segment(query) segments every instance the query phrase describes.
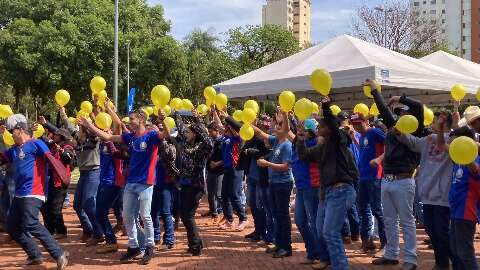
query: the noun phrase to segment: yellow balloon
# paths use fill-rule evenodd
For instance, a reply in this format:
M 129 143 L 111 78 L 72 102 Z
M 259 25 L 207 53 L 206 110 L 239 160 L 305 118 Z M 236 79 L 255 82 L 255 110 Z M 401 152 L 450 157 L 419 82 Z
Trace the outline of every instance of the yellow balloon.
M 319 112 L 319 107 L 317 103 L 313 102 L 312 101 L 312 106 L 313 110 L 312 108 L 312 113 L 317 114 L 319 114 L 320 110 Z
M 150 117 L 150 114 L 148 110 L 144 107 L 144 108 L 141 109 L 145 112 L 147 119 L 151 118 Z
M 208 109 L 207 105 L 203 104 L 201 104 L 197 106 L 197 110 L 201 116 L 203 116 L 207 115 L 209 108 Z
M 183 99 L 182 102 L 182 109 L 187 110 L 188 110 L 188 111 L 193 109 L 194 107 L 194 106 L 190 100 L 188 99 Z
M 61 89 L 56 92 L 55 97 L 56 102 L 60 107 L 64 107 L 68 103 L 70 99 L 70 95 L 68 91 Z
M 163 108 L 163 112 L 164 111 L 166 116 L 170 116 L 171 114 L 172 109 L 171 108 L 169 105 L 165 105 Z
M 246 124 L 250 124 L 254 122 L 256 118 L 256 114 L 254 110 L 250 108 L 245 108 L 242 113 L 241 117 L 242 121 Z
M 480 100 L 480 88 L 479 88 L 476 93 L 476 97 L 479 102 Z
M 331 105 L 330 108 L 331 111 L 334 116 L 336 116 L 341 112 L 341 108 L 339 106 L 335 105 Z
M 99 92 L 98 91 L 97 96 L 99 101 L 104 100 L 105 100 L 105 97 L 106 99 L 108 95 L 106 91 L 104 90 L 103 90 Z
M 212 99 L 206 99 L 206 104 L 210 109 L 212 105 L 214 100 Z
M 106 87 L 106 82 L 104 78 L 100 76 L 96 76 L 91 80 L 90 85 L 90 87 L 93 93 L 98 93 L 105 89 Z
M 12 134 L 7 130 L 5 130 L 3 134 L 3 141 L 7 146 L 11 146 L 14 145 L 14 142 Z
M 294 93 L 288 90 L 286 90 L 282 92 L 279 97 L 279 103 L 282 110 L 282 111 L 287 112 L 291 111 L 293 107 L 295 104 L 295 97 Z
M 80 110 L 77 114 L 77 121 L 82 118 L 84 118 L 91 122 L 90 115 L 90 113 L 88 113 L 82 110 Z
M 45 130 L 43 126 L 44 125 L 38 124 L 37 126 L 37 130 L 35 130 L 33 134 L 34 136 L 34 138 L 39 138 L 43 136 L 45 132 Z
M 456 84 L 452 87 L 451 92 L 451 94 L 452 98 L 456 101 L 460 101 L 464 98 L 466 94 L 465 87 L 461 84 Z
M 93 109 L 93 104 L 92 106 L 91 102 L 87 101 L 83 101 L 81 104 L 81 110 L 89 114 L 92 113 Z
M 368 117 L 370 111 L 367 105 L 363 103 L 358 103 L 360 104 L 355 105 L 354 109 L 354 113 L 357 113 L 363 115 L 364 117 Z
M 232 116 L 235 121 L 240 122 L 242 121 L 242 113 L 244 113 L 240 110 L 236 110 L 236 112 L 235 110 Z
M 166 86 L 162 85 L 157 85 L 152 89 L 151 94 L 151 99 L 152 101 L 155 105 L 156 106 L 161 108 L 168 104 L 169 101 L 171 96 L 170 91 Z
M 76 126 L 77 124 L 77 119 L 73 117 L 69 117 L 68 120 L 71 125 Z
M 0 118 L 4 118 L 5 119 L 11 116 L 12 114 L 13 116 L 13 112 L 10 106 L 8 105 L 0 105 Z
M 405 115 L 400 117 L 396 123 L 395 128 L 399 131 L 404 134 L 410 134 L 415 132 L 418 128 L 419 124 L 417 118 L 411 115 Z
M 145 107 L 146 112 L 147 110 L 148 115 L 152 115 L 154 112 L 154 111 L 153 107 L 149 106 L 147 107 Z
M 377 117 L 380 113 L 376 104 L 377 103 L 373 103 L 371 107 L 370 106 L 369 114 L 376 117 L 376 115 Z
M 313 88 L 315 90 L 319 93 L 324 96 L 327 96 L 330 92 L 333 82 L 332 78 L 330 74 L 327 70 L 322 69 L 318 69 L 314 71 L 313 72 L 310 77 L 310 81 Z
M 213 87 L 209 86 L 204 89 L 204 96 L 206 100 L 212 100 L 212 102 L 215 98 L 216 94 L 217 94 L 215 89 Z
M 217 95 L 216 95 L 214 100 L 214 104 L 216 105 L 219 110 L 221 110 L 226 107 L 226 106 L 228 102 L 228 98 L 225 94 L 221 93 Z
M 259 112 L 259 107 L 258 103 L 254 100 L 249 100 L 244 103 L 244 110 L 245 108 L 249 108 L 252 109 L 257 115 Z
M 102 112 L 98 114 L 97 114 L 95 118 L 95 122 L 96 126 L 103 130 L 108 129 L 111 127 L 112 123 L 112 119 L 110 115 L 106 113 Z
M 433 122 L 434 118 L 434 114 L 432 110 L 425 106 L 424 107 L 424 125 L 427 126 L 431 125 Z
M 371 93 L 371 87 L 368 85 L 364 85 L 363 87 L 363 91 L 366 97 L 367 96 L 369 98 L 373 98 L 373 95 Z M 381 91 L 381 86 L 378 82 L 374 81 L 373 82 L 375 83 L 377 91 L 380 93 Z
M 313 109 L 312 102 L 309 100 L 305 98 L 302 98 L 295 103 L 294 110 L 295 115 L 300 119 L 298 120 L 304 120 L 311 116 Z
M 247 141 L 251 140 L 253 138 L 254 134 L 254 130 L 251 126 L 250 124 L 244 124 L 240 129 L 239 134 L 242 139 L 242 140 Z
M 165 121 L 166 124 L 169 129 L 173 129 L 174 128 L 176 124 L 175 125 L 175 121 L 174 119 L 170 117 L 166 117 L 164 121 Z
M 179 98 L 172 98 L 170 102 L 170 106 L 173 110 L 177 110 L 177 111 L 181 109 L 183 105 L 183 101 Z
M 462 165 L 467 165 L 475 161 L 478 155 L 478 147 L 475 141 L 471 138 L 464 136 L 460 136 L 462 137 L 455 138 L 451 143 L 449 147 L 449 154 L 452 160 L 456 163 Z
M 129 123 L 130 121 L 129 117 L 124 117 L 124 119 L 123 117 L 121 121 L 124 123 Z

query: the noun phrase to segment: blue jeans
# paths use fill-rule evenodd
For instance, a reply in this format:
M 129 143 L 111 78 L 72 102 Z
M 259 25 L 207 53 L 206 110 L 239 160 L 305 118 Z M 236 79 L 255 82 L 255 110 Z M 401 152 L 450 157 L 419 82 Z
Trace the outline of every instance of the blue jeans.
M 109 209 L 113 207 L 121 191 L 121 188 L 117 186 L 100 183 L 97 194 L 96 203 L 96 218 L 101 227 L 103 233 L 107 244 L 117 244 L 117 239 L 114 233 L 108 216 L 109 214 Z
M 381 197 L 381 181 L 374 179 L 367 180 L 363 180 L 359 181 L 358 203 L 358 207 L 361 224 L 361 237 L 362 241 L 367 241 L 373 238 L 373 224 L 371 216 L 372 215 L 376 218 L 378 226 L 378 231 L 380 242 L 384 245 L 386 242 L 386 237 L 382 206 Z
M 414 204 L 414 208 L 413 206 L 415 216 L 418 223 L 424 225 L 424 219 L 423 208 L 423 204 L 418 194 L 418 188 L 416 188 L 415 191 Z
M 258 236 L 263 237 L 265 234 L 265 230 L 266 214 L 264 209 L 259 202 L 260 192 L 260 185 L 258 184 L 258 180 L 247 178 L 247 189 L 248 195 L 247 193 L 248 204 L 250 207 L 254 223 L 255 228 L 254 233 Z
M 233 222 L 233 211 L 235 211 L 238 216 L 240 221 L 246 221 L 247 219 L 245 212 L 245 207 L 243 206 L 241 201 L 243 184 L 244 171 L 241 171 L 233 169 L 225 169 L 224 174 L 222 185 L 222 204 L 223 212 L 225 217 L 229 222 Z
M 345 184 L 341 186 L 326 188 L 324 201 L 320 200 L 317 215 L 316 226 L 320 244 L 320 260 L 324 262 L 330 262 L 333 270 L 342 269 L 340 270 L 348 269 L 348 261 L 346 255 L 341 233 L 344 222 L 348 211 L 355 202 L 356 196 L 355 189 L 350 184 Z
M 263 208 L 265 215 L 265 229 L 264 234 L 260 235 L 265 242 L 270 243 L 275 243 L 274 238 L 275 234 L 274 227 L 275 229 L 272 207 L 273 203 L 270 195 L 270 191 L 269 187 L 261 187 L 259 183 L 257 186 L 257 208 Z
M 350 209 L 348 209 L 344 224 L 342 230 L 342 236 L 358 236 L 360 233 L 360 221 L 358 212 L 357 207 L 358 206 L 354 203 Z
M 305 189 L 299 189 L 297 190 L 295 206 L 295 222 L 302 237 L 305 243 L 306 250 L 308 259 L 314 260 L 319 258 L 319 247 L 320 247 L 315 227 L 316 220 L 319 201 L 319 188 L 307 188 Z
M 97 192 L 100 180 L 100 170 L 84 170 L 80 171 L 80 177 L 75 191 L 73 207 L 78 216 L 82 226 L 84 234 L 92 235 L 97 239 L 102 237 L 102 230 L 99 224 L 96 219 L 96 200 Z
M 14 178 L 2 171 L 0 171 L 0 207 L 0 224 L 6 226 L 6 223 L 9 210 L 15 194 L 15 183 Z
M 123 201 L 123 218 L 128 237 L 128 247 L 133 248 L 139 248 L 139 240 L 137 237 L 137 226 L 136 222 L 138 215 L 142 219 L 144 226 L 145 242 L 145 246 L 154 246 L 154 238 L 153 225 L 151 215 L 151 206 L 153 191 L 153 186 L 149 185 L 132 183 L 128 183 L 124 188 Z
M 217 216 L 223 212 L 221 207 L 222 203 L 221 196 L 222 188 L 223 174 L 219 174 L 221 175 L 214 173 L 211 172 L 207 173 L 207 188 L 209 208 L 209 211 L 212 215 Z
M 153 223 L 154 233 L 154 241 L 160 241 L 161 231 L 159 218 L 161 218 L 164 226 L 163 244 L 171 246 L 175 244 L 175 238 L 173 221 L 172 216 L 172 191 L 175 188 L 172 183 L 168 185 L 158 186 L 154 187 L 152 202 L 152 206 L 151 213 Z
M 467 270 L 477 270 L 478 268 L 475 252 L 474 241 L 476 226 L 476 222 L 471 221 L 467 220 L 451 219 L 450 239 L 450 243 L 453 257 L 459 259 L 453 260 L 453 269 L 456 270 L 464 269 Z
M 37 259 L 42 257 L 41 252 L 37 245 L 37 243 L 31 236 L 38 238 L 48 252 L 55 260 L 62 256 L 64 252 L 58 243 L 44 226 L 40 224 L 38 217 L 43 203 L 40 199 L 28 197 L 24 198 L 15 197 L 12 202 L 7 221 L 7 230 L 12 239 L 18 243 L 27 254 L 29 259 Z
M 290 197 L 293 187 L 293 183 L 270 183 L 270 190 L 273 204 L 272 207 L 274 217 L 276 221 L 275 238 L 276 242 L 276 246 L 283 250 L 290 251 L 292 250 L 291 243 L 291 222 L 289 210 Z
M 415 193 L 415 181 L 411 178 L 389 181 L 382 180 L 382 201 L 384 212 L 385 227 L 387 239 L 384 256 L 386 259 L 395 260 L 398 258 L 400 250 L 399 243 L 399 219 L 403 230 L 404 250 L 404 261 L 409 263 L 416 264 L 417 260 L 416 247 L 416 230 L 415 219 L 413 215 L 413 208 Z

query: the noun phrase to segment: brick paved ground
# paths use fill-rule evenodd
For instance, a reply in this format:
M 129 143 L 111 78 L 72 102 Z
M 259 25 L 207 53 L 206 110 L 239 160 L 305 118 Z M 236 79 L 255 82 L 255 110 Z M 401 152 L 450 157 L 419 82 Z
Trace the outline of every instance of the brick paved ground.
M 137 264 L 123 265 L 117 263 L 121 253 L 105 255 L 95 255 L 95 248 L 89 248 L 77 240 L 80 234 L 80 229 L 76 227 L 79 223 L 72 209 L 68 208 L 65 213 L 66 221 L 70 232 L 68 239 L 61 241 L 62 245 L 71 253 L 70 265 L 69 269 L 161 269 L 218 270 L 252 270 L 256 269 L 265 270 L 291 270 L 312 269 L 299 263 L 305 258 L 305 251 L 298 230 L 293 229 L 294 253 L 293 257 L 282 259 L 274 259 L 264 252 L 264 249 L 255 244 L 244 241 L 243 235 L 251 231 L 251 226 L 244 233 L 219 231 L 216 227 L 208 226 L 208 219 L 198 217 L 197 219 L 206 248 L 202 257 L 191 257 L 185 251 L 186 236 L 182 227 L 177 234 L 178 239 L 177 246 L 171 251 L 156 254 L 150 265 L 142 266 Z M 34 267 L 23 267 L 25 256 L 22 250 L 12 243 L 5 243 L 6 234 L 0 234 L 0 269 L 4 270 L 15 269 L 54 269 L 55 265 L 50 258 L 43 265 Z M 355 250 L 359 249 L 359 243 L 346 246 L 351 269 L 401 269 L 397 267 L 375 267 L 370 264 L 371 255 L 358 254 Z M 433 252 L 421 243 L 425 236 L 422 230 L 417 230 L 418 240 L 419 269 L 431 269 L 433 265 Z M 126 237 L 121 237 L 120 244 L 122 251 L 126 248 Z M 201 212 L 205 211 L 205 206 L 203 202 Z M 476 246 L 479 251 L 480 246 L 477 242 Z

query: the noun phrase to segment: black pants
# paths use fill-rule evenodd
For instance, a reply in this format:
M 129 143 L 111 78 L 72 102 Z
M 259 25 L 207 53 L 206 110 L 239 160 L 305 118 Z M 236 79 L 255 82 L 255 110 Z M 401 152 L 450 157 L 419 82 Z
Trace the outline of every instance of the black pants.
M 434 251 L 435 262 L 438 267 L 445 268 L 449 267 L 450 263 L 450 260 L 454 261 L 450 248 L 450 208 L 442 206 L 425 204 L 423 206 L 424 222 L 425 230 L 429 236 L 431 240 Z
M 37 243 L 31 236 L 39 239 L 42 244 L 51 256 L 56 260 L 63 255 L 63 250 L 45 227 L 41 225 L 38 218 L 43 202 L 39 199 L 30 197 L 24 198 L 15 197 L 13 201 L 8 215 L 7 226 L 7 230 L 12 239 L 18 243 L 27 254 L 30 259 L 41 258 L 41 252 L 37 245 Z
M 454 257 L 458 257 L 458 261 L 455 260 L 453 263 L 453 270 L 474 270 L 478 269 L 475 254 L 474 243 L 473 245 L 476 226 L 476 222 L 465 220 L 451 220 L 450 238 L 451 248 Z
M 223 174 L 219 175 L 214 173 L 208 173 L 207 180 L 208 204 L 209 202 L 209 212 L 213 214 L 215 216 L 222 213 L 222 188 Z
M 67 194 L 67 188 L 62 187 L 58 188 L 53 187 L 53 185 L 49 185 L 49 190 L 47 199 L 41 210 L 43 216 L 44 224 L 47 229 L 52 235 L 56 233 L 59 234 L 67 234 L 67 229 L 64 223 L 63 214 L 62 215 L 63 205 L 64 201 Z
M 188 243 L 188 247 L 192 249 L 200 248 L 202 243 L 195 220 L 195 214 L 197 209 L 199 205 L 200 200 L 204 193 L 203 189 L 195 187 L 183 185 L 180 192 L 181 201 L 181 205 L 180 210 L 181 219 L 186 229 L 187 233 Z

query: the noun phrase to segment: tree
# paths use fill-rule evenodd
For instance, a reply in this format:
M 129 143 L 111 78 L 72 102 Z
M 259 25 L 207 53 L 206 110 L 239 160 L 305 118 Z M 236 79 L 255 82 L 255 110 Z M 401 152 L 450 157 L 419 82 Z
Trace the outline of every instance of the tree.
M 426 17 L 416 13 L 412 10 L 409 1 L 399 0 L 389 0 L 384 3 L 383 9 L 387 11 L 380 11 L 374 8 L 364 5 L 357 9 L 356 15 L 352 21 L 352 31 L 355 36 L 366 41 L 371 42 L 395 51 L 401 52 L 412 51 L 427 51 L 437 46 L 441 41 L 441 27 L 438 20 L 429 21 Z
M 292 33 L 276 25 L 267 25 L 263 26 L 253 26 L 241 27 L 229 30 L 227 33 L 228 36 L 225 47 L 231 58 L 238 60 L 240 70 L 244 73 L 254 70 L 282 59 L 300 51 L 299 45 Z
M 40 111 L 42 105 L 52 103 L 54 92 L 61 88 L 69 90 L 72 98 L 70 109 L 78 106 L 81 101 L 90 98 L 89 80 L 96 75 L 102 75 L 107 81 L 107 89 L 111 96 L 113 72 L 113 20 L 114 8 L 112 0 L 61 0 L 18 0 L 14 1 L 0 1 L 0 75 L 1 85 L 11 85 L 16 99 L 14 109 L 18 111 L 27 109 L 20 98 L 29 92 L 40 105 Z M 156 84 L 165 84 L 176 90 L 185 91 L 186 66 L 185 56 L 182 49 L 174 39 L 168 36 L 170 25 L 165 19 L 162 6 L 148 6 L 145 0 L 121 0 L 119 21 L 120 25 L 120 74 L 126 74 L 126 43 L 129 39 L 131 46 L 130 57 L 132 85 L 148 90 Z M 120 77 L 119 84 L 120 107 L 124 107 L 126 98 L 125 80 Z M 152 71 L 144 69 L 148 66 Z

